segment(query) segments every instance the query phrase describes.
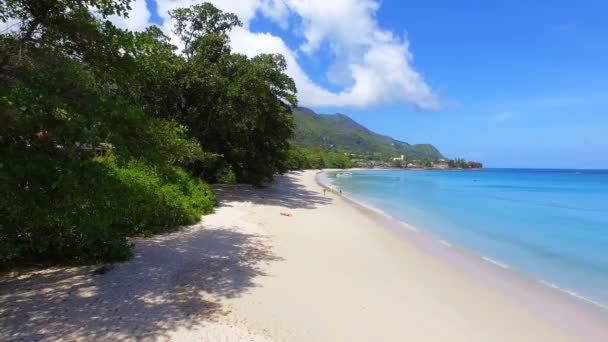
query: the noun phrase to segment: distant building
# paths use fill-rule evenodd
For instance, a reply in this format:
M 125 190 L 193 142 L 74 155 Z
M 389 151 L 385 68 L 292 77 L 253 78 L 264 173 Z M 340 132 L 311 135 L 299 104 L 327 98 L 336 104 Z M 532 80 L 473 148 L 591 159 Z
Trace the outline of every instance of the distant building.
M 399 157 L 392 158 L 393 161 L 403 161 L 404 159 L 404 155 L 402 155 Z
M 438 169 L 449 169 L 449 165 L 448 162 L 442 159 L 441 159 L 436 162 L 433 162 L 433 168 Z

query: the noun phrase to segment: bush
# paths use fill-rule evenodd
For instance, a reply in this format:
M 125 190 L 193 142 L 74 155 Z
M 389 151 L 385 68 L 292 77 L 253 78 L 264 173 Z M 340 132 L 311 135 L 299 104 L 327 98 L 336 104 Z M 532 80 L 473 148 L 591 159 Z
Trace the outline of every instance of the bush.
M 287 154 L 287 158 L 285 160 L 284 168 L 287 170 L 298 170 L 302 169 L 313 168 L 309 160 L 305 151 L 294 144 L 291 144 Z
M 348 156 L 343 153 L 339 152 L 316 150 L 304 149 L 292 144 L 289 149 L 288 152 L 284 167 L 289 170 L 310 169 L 335 168 L 341 168 L 341 169 L 353 167 L 354 165 Z
M 121 215 L 125 226 L 130 227 L 129 234 L 146 235 L 164 227 L 173 227 L 197 222 L 203 214 L 211 211 L 215 203 L 215 198 L 213 192 L 202 180 L 192 178 L 187 172 L 180 168 L 171 166 L 161 169 L 152 167 L 142 162 L 132 161 L 120 165 L 110 158 L 98 158 L 97 162 L 108 166 L 110 176 L 106 188 L 112 190 L 109 196 L 117 197 L 116 203 L 120 206 L 116 209 Z
M 183 169 L 172 167 L 160 170 L 138 161 L 119 163 L 110 156 L 88 160 L 53 157 L 46 154 L 18 153 L 9 156 L 10 163 L 3 164 L 0 169 L 0 263 L 23 260 L 39 260 L 80 262 L 125 260 L 131 253 L 126 238 L 131 235 L 144 235 L 198 221 L 201 215 L 212 210 L 215 203 L 214 193 L 200 180 L 191 178 Z
M 227 165 L 216 172 L 216 179 L 217 183 L 222 184 L 236 184 L 237 182 L 236 175 L 235 173 L 229 165 Z

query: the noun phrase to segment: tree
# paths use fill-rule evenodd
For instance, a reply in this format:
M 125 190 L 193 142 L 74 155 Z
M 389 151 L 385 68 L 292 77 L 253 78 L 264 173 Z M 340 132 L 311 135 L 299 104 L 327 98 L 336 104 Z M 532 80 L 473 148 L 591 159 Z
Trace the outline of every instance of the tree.
M 177 32 L 185 47 L 183 55 L 157 27 L 137 33 L 121 30 L 105 19 L 109 15 L 126 15 L 129 0 L 65 0 L 61 1 L 9 0 L 0 4 L 0 20 L 18 19 L 17 33 L 0 33 L 0 183 L 0 262 L 29 258 L 51 258 L 63 260 L 115 260 L 127 257 L 129 249 L 124 236 L 152 232 L 195 221 L 213 206 L 215 196 L 202 180 L 193 178 L 185 169 L 213 181 L 232 183 L 236 181 L 260 184 L 286 169 L 293 127 L 292 107 L 296 105 L 296 84 L 285 74 L 286 62 L 280 55 L 262 55 L 252 58 L 230 52 L 227 31 L 240 23 L 234 14 L 223 13 L 208 3 L 174 11 Z
M 131 84 L 144 84 L 138 81 L 140 74 L 134 73 L 133 36 L 129 33 L 115 28 L 111 23 L 99 21 L 89 10 L 89 5 L 103 16 L 120 13 L 127 9 L 127 1 L 22 1 L 6 1 L 0 5 L 2 20 L 15 17 L 21 20 L 17 32 L 0 34 L 0 58 L 2 65 L 0 96 L 0 246 L 0 262 L 33 258 L 77 261 L 116 260 L 128 257 L 129 249 L 125 236 L 194 222 L 214 205 L 214 195 L 203 182 L 192 178 L 178 166 L 204 156 L 200 144 L 188 136 L 186 127 L 172 120 L 149 115 L 139 103 L 126 95 Z
M 285 74 L 286 62 L 281 55 L 261 55 L 251 58 L 231 52 L 228 44 L 227 31 L 240 23 L 235 16 L 221 12 L 208 3 L 202 5 L 173 10 L 172 15 L 176 23 L 175 31 L 186 47 L 186 58 L 178 73 L 180 86 L 178 120 L 188 128 L 206 150 L 221 156 L 235 173 L 238 180 L 259 185 L 272 178 L 273 174 L 282 171 L 289 147 L 288 140 L 293 135 L 293 120 L 291 108 L 297 104 L 295 95 L 296 89 L 294 81 Z M 209 170 L 199 163 L 194 170 L 208 174 Z
M 432 161 L 428 159 L 422 159 L 421 161 L 420 159 L 419 165 L 422 167 L 432 167 Z
M 221 40 L 227 41 L 227 32 L 231 30 L 234 26 L 242 26 L 242 24 L 236 15 L 229 13 L 225 13 L 215 7 L 209 3 L 204 3 L 187 8 L 178 8 L 169 13 L 175 22 L 174 33 L 181 39 L 184 44 L 184 51 L 187 56 L 191 56 L 198 49 L 198 45 L 202 43 L 209 38 L 220 41 L 220 45 L 225 48 L 228 46 L 222 44 Z M 230 52 L 227 48 L 226 52 Z
M 399 159 L 395 160 L 391 160 L 390 162 L 390 165 L 395 168 L 401 168 L 402 166 L 402 161 Z

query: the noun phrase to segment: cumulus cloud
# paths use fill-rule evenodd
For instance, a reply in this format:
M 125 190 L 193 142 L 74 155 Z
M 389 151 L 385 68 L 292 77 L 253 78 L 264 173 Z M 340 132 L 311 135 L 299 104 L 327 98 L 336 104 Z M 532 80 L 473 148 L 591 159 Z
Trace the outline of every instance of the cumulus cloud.
M 440 100 L 421 75 L 413 67 L 413 59 L 408 40 L 381 28 L 376 18 L 376 13 L 380 5 L 377 0 L 210 0 L 214 5 L 223 10 L 237 14 L 245 26 L 234 29 L 230 35 L 233 51 L 252 56 L 262 53 L 281 53 L 287 58 L 287 73 L 297 82 L 299 103 L 309 106 L 340 107 L 348 106 L 364 108 L 387 103 L 408 103 L 429 111 L 440 108 Z M 298 60 L 319 53 L 323 46 L 327 46 L 334 62 L 327 66 L 326 80 L 341 87 L 341 91 L 333 92 L 315 83 L 299 65 Z M 252 32 L 249 27 L 250 22 L 259 14 L 279 25 L 281 29 L 304 40 L 297 50 L 290 49 L 280 37 L 268 33 Z M 200 0 L 156 0 L 159 14 L 164 19 L 163 30 L 174 39 L 168 12 L 176 8 L 204 2 Z M 150 20 L 144 0 L 137 0 L 132 12 L 136 19 L 121 23 L 131 29 L 141 28 L 141 20 Z M 298 19 L 292 21 L 290 26 L 290 16 Z
M 123 29 L 134 31 L 141 31 L 151 24 L 149 23 L 151 15 L 146 5 L 146 0 L 132 0 L 130 4 L 131 10 L 129 13 L 129 17 L 127 18 L 120 16 L 114 15 L 109 18 L 115 25 Z

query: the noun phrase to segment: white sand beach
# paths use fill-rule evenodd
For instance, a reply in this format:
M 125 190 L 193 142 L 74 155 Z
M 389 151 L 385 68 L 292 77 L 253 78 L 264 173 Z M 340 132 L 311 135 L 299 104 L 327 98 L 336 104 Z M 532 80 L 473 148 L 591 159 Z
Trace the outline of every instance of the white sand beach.
M 201 223 L 172 234 L 146 239 L 135 239 L 135 255 L 130 261 L 116 265 L 105 274 L 92 275 L 93 267 L 59 268 L 35 272 L 5 274 L 0 277 L 0 341 L 58 340 L 219 341 L 561 341 L 608 340 L 608 321 L 604 310 L 566 296 L 552 289 L 446 245 L 431 246 L 425 237 L 418 238 L 416 232 L 402 233 L 383 225 L 383 218 L 371 214 L 335 194 L 323 195 L 322 187 L 315 181 L 316 170 L 281 175 L 269 188 L 255 189 L 247 186 L 221 187 L 217 189 L 221 204 L 215 213 L 204 217 Z

